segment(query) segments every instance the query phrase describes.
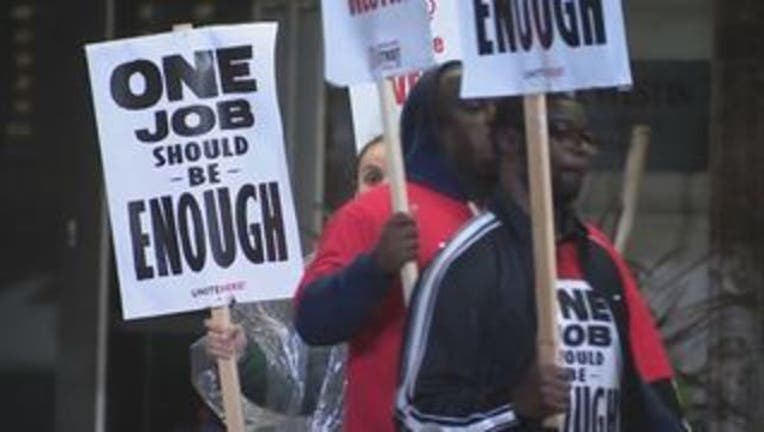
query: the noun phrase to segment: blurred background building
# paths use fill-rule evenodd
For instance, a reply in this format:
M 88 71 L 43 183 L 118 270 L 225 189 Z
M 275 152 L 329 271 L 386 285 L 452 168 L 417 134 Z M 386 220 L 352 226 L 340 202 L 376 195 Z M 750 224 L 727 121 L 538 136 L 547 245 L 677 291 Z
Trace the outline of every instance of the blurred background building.
M 150 432 L 215 430 L 215 423 L 190 385 L 188 347 L 203 331 L 203 313 L 126 323 L 122 320 L 103 200 L 103 184 L 83 50 L 84 43 L 169 30 L 175 22 L 202 24 L 279 20 L 278 74 L 282 115 L 304 252 L 310 251 L 326 215 L 350 195 L 349 166 L 354 150 L 347 92 L 323 83 L 319 0 L 68 0 L 5 0 L 0 7 L 0 278 L 0 430 L 79 432 L 87 431 Z M 633 125 L 651 125 L 653 132 L 635 232 L 626 255 L 639 276 L 680 375 L 680 387 L 697 431 L 764 431 L 764 205 L 764 3 L 760 0 L 624 0 L 636 84 L 630 92 L 606 91 L 586 94 L 602 150 L 582 203 L 585 213 L 612 231 L 618 213 L 622 171 Z

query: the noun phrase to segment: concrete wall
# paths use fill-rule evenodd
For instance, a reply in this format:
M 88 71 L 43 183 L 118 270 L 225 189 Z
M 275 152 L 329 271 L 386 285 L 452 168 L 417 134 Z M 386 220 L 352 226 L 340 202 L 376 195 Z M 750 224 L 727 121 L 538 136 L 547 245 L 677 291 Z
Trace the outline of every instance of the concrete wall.
M 623 0 L 624 4 L 631 56 L 635 60 L 695 60 L 711 58 L 713 43 L 713 0 Z

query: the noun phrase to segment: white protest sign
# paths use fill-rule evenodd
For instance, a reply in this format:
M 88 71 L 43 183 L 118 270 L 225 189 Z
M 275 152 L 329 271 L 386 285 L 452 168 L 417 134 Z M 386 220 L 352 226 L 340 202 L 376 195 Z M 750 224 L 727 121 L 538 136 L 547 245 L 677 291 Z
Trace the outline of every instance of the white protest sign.
M 436 63 L 444 63 L 451 60 L 457 60 L 461 58 L 460 39 L 457 15 L 456 0 L 420 0 L 425 3 L 430 22 L 432 37 L 431 49 Z M 349 87 L 356 150 L 360 152 L 363 146 L 383 133 L 383 129 L 378 90 L 374 84 L 358 84 Z M 389 78 L 393 84 L 396 110 L 395 117 L 399 118 L 407 96 L 422 73 L 422 69 L 405 74 Z
M 359 154 L 365 145 L 383 134 L 383 125 L 379 93 L 376 84 L 358 84 L 349 87 L 349 92 L 356 149 Z M 391 79 L 394 91 L 395 102 L 393 116 L 399 120 L 407 96 L 422 73 L 418 71 Z
M 325 74 L 328 81 L 336 85 L 343 86 L 377 81 L 382 78 L 398 75 L 425 68 L 432 63 L 431 35 L 421 30 L 427 27 L 428 18 L 424 0 L 322 0 L 321 5 L 322 9 L 325 55 Z
M 632 81 L 625 34 L 621 0 L 477 0 L 458 2 L 462 25 L 461 29 L 464 66 L 463 97 L 484 97 L 547 93 L 593 88 L 628 86 Z
M 126 320 L 221 306 L 232 300 L 246 302 L 291 297 L 302 271 L 302 257 L 284 149 L 274 73 L 274 51 L 277 25 L 271 23 L 204 28 L 88 45 L 87 52 L 124 314 Z

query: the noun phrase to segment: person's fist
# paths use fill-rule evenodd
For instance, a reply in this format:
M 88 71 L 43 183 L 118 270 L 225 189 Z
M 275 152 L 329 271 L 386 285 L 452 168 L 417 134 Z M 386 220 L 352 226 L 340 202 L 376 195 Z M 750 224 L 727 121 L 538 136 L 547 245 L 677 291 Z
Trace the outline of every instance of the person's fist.
M 570 405 L 570 396 L 571 388 L 566 370 L 554 365 L 548 365 L 540 366 L 534 362 L 530 369 L 512 395 L 513 403 L 517 412 L 524 417 L 542 419 L 553 415 L 567 412 Z
M 406 262 L 415 261 L 417 257 L 419 245 L 416 224 L 414 220 L 408 215 L 404 213 L 396 213 L 387 221 L 383 228 L 379 239 L 373 251 L 372 256 L 376 264 L 384 273 L 392 275 L 399 271 Z
M 238 360 L 243 354 L 246 348 L 247 342 L 243 329 L 240 325 L 223 326 L 212 319 L 207 319 L 204 324 L 207 329 L 206 342 L 206 350 L 209 355 L 217 359 L 226 360 L 233 358 Z

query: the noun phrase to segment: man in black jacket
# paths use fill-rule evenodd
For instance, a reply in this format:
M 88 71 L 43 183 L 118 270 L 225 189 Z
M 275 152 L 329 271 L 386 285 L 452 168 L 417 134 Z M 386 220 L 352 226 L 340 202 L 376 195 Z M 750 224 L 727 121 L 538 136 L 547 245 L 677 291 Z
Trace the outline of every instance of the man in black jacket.
M 557 242 L 559 325 L 562 343 L 558 362 L 563 368 L 569 385 L 562 384 L 557 367 L 536 363 L 536 324 L 532 251 L 522 117 L 519 99 L 508 99 L 500 107 L 494 136 L 500 162 L 500 186 L 489 212 L 472 220 L 435 259 L 420 281 L 410 307 L 396 408 L 399 425 L 404 430 L 541 431 L 541 419 L 554 412 L 565 412 L 565 432 L 683 431 L 681 413 L 671 383 L 673 374 L 658 334 L 626 265 L 602 233 L 578 221 L 573 207 L 595 151 L 582 105 L 567 97 L 551 97 L 548 114 Z

